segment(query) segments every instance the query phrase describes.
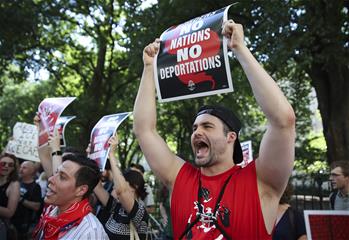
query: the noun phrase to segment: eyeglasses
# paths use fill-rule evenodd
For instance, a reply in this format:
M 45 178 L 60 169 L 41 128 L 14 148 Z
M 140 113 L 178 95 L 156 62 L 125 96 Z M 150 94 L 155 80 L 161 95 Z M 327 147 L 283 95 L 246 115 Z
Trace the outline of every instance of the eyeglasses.
M 5 167 L 7 165 L 9 167 L 14 167 L 14 163 L 12 162 L 0 162 L 0 166 L 3 167 Z

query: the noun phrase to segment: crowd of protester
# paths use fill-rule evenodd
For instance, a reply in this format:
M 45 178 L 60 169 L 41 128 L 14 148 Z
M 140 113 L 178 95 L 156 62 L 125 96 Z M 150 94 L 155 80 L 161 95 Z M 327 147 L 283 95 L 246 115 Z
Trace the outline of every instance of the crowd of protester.
M 120 229 L 127 228 L 131 231 L 129 223 L 134 219 L 139 219 L 134 226 L 139 235 L 140 239 L 145 239 L 150 221 L 148 213 L 158 216 L 162 232 L 157 235 L 163 239 L 172 239 L 172 231 L 170 215 L 169 190 L 162 184 L 158 182 L 156 190 L 156 204 L 152 195 L 153 191 L 143 179 L 144 169 L 140 164 L 132 164 L 122 175 L 119 169 L 113 172 L 111 166 L 118 166 L 118 161 L 115 157 L 115 150 L 117 142 L 114 138 L 110 140 L 111 145 L 110 158 L 101 176 L 100 181 L 94 189 L 94 193 L 90 197 L 90 201 L 94 209 L 93 212 L 104 226 L 106 232 L 110 239 L 129 239 L 129 235 L 122 236 L 117 234 Z M 44 206 L 44 200 L 48 183 L 48 178 L 40 163 L 18 159 L 11 154 L 3 153 L 0 156 L 0 233 L 1 239 L 32 239 L 32 233 L 38 222 Z M 304 220 L 302 213 L 293 208 L 290 204 L 293 192 L 293 186 L 289 183 L 280 201 L 273 239 L 306 239 Z M 118 189 L 113 187 L 114 181 L 128 183 L 135 191 L 135 195 L 127 196 L 123 203 L 133 203 L 132 207 L 124 208 L 117 193 Z M 330 179 L 334 183 L 339 182 L 338 178 L 342 176 L 347 177 L 347 162 L 336 162 L 331 166 L 332 170 Z M 147 206 L 145 198 L 148 194 L 151 190 L 151 206 Z M 347 186 L 338 184 L 335 188 L 344 191 Z M 332 171 L 339 167 L 344 170 L 339 173 Z M 70 147 L 63 153 L 70 153 Z M 338 194 L 337 190 L 331 196 Z M 349 210 L 347 207 L 340 210 Z M 123 175 L 124 181 L 120 179 Z M 131 213 L 128 217 L 127 213 Z
M 156 132 L 156 111 L 153 81 L 153 59 L 158 50 L 158 40 L 146 47 L 143 53 L 144 71 L 134 111 L 134 131 L 151 168 L 162 183 L 156 191 L 157 201 L 154 201 L 153 190 L 144 180 L 144 168 L 138 164 L 133 164 L 123 172 L 119 167 L 119 161 L 116 155 L 118 140 L 117 134 L 111 137 L 108 142 L 110 149 L 106 166 L 102 174 L 96 163 L 88 158 L 89 146 L 84 154 L 71 148 L 61 149 L 59 132 L 55 130 L 48 140 L 48 144 L 38 149 L 40 163 L 19 159 L 10 154 L 4 153 L 0 154 L 0 239 L 20 240 L 35 239 L 150 239 L 152 224 L 158 224 L 163 231 L 162 239 L 192 239 L 210 232 L 209 239 L 232 239 L 262 239 L 306 239 L 304 220 L 301 214 L 290 206 L 290 185 L 286 188 L 293 165 L 294 155 L 294 114 L 291 107 L 275 83 L 257 62 L 244 44 L 242 26 L 230 20 L 223 25 L 223 32 L 231 41 L 227 44 L 236 54 L 252 86 L 256 98 L 270 123 L 264 136 L 258 158 L 244 168 L 237 166 L 242 160 L 242 152 L 238 137 L 241 124 L 232 112 L 226 108 L 214 106 L 204 106 L 198 111 L 193 127 L 192 142 L 195 158 L 196 168 L 170 151 L 164 141 Z M 339 190 L 333 196 L 333 209 L 346 209 L 348 196 L 348 164 L 332 165 L 331 180 Z M 35 124 L 39 127 L 40 115 L 34 117 Z M 158 213 L 159 222 L 152 217 Z M 278 102 L 278 109 L 274 109 L 274 102 Z M 169 209 L 171 197 L 173 209 Z
M 96 167 L 93 161 L 87 158 L 88 153 L 81 153 L 71 148 L 62 149 L 58 146 L 59 136 L 55 135 L 50 137 L 49 145 L 39 151 L 43 164 L 23 159 L 18 159 L 13 155 L 6 153 L 0 154 L 0 239 L 18 240 L 33 239 L 44 239 L 45 222 L 39 220 L 53 209 L 48 211 L 50 205 L 59 206 L 57 212 L 63 212 L 66 204 L 70 200 L 68 196 L 72 189 L 62 185 L 54 178 L 69 178 L 69 171 L 63 167 L 68 161 L 79 162 L 83 166 L 88 162 Z M 108 162 L 105 169 L 100 175 L 95 172 L 91 173 L 99 178 L 96 186 L 84 193 L 79 201 L 72 195 L 73 202 L 83 202 L 84 199 L 88 199 L 88 204 L 92 208 L 87 212 L 96 216 L 97 220 L 103 225 L 92 239 L 130 239 L 130 235 L 136 235 L 141 239 L 146 239 L 151 234 L 149 224 L 152 224 L 147 213 L 156 214 L 153 190 L 145 181 L 143 176 L 144 172 L 143 166 L 135 163 L 123 172 L 118 168 L 118 161 L 115 154 L 118 141 L 116 135 L 109 140 L 111 149 Z M 83 235 L 66 231 L 65 234 L 55 232 L 57 239 L 70 239 L 73 235 L 75 239 L 85 239 Z M 75 178 L 76 182 L 85 180 Z M 50 156 L 44 152 L 49 150 Z M 59 150 L 59 154 L 51 154 Z M 80 229 L 81 233 L 87 232 Z M 157 232 L 159 238 L 161 233 Z

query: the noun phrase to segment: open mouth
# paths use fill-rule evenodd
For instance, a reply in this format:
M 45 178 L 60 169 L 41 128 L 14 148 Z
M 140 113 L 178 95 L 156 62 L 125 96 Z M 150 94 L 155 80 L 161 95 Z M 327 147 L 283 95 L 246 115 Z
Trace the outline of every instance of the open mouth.
M 195 153 L 198 158 L 205 156 L 208 153 L 209 149 L 208 145 L 205 141 L 199 140 L 198 140 L 194 142 Z
M 47 189 L 46 196 L 47 197 L 54 195 L 56 192 L 55 193 L 52 189 L 48 187 Z

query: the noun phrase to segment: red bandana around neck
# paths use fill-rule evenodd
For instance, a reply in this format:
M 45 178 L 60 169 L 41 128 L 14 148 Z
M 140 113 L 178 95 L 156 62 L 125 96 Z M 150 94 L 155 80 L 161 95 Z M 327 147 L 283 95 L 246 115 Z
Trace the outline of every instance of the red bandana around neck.
M 72 228 L 80 224 L 84 216 L 88 214 L 93 210 L 89 203 L 87 198 L 86 198 L 79 202 L 76 202 L 70 206 L 67 210 L 57 216 L 51 216 L 48 214 L 53 210 L 54 206 L 51 205 L 44 209 L 43 213 L 38 224 L 35 228 L 33 232 L 33 239 L 42 240 L 56 240 L 67 232 Z

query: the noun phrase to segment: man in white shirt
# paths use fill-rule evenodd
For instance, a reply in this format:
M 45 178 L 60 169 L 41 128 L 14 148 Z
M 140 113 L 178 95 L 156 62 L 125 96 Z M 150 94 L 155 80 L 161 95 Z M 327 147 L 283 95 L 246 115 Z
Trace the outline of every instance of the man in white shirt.
M 100 170 L 96 163 L 85 156 L 81 154 L 68 154 L 63 157 L 60 149 L 59 136 L 56 130 L 54 135 L 50 136 L 48 146 L 39 148 L 39 156 L 46 173 L 49 175 L 47 192 L 44 200 L 46 205 L 41 216 L 40 220 L 33 233 L 33 239 L 78 239 L 82 240 L 89 239 L 109 239 L 102 225 L 93 213 L 88 199 L 100 179 Z M 37 116 L 35 119 L 37 124 L 40 119 Z

